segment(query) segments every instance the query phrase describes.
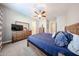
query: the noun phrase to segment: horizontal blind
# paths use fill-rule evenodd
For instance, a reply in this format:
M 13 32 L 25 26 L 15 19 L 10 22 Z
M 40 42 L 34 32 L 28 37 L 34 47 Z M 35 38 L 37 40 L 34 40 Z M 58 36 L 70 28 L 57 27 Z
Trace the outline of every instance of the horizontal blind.
M 3 21 L 2 23 L 3 17 L 3 11 L 1 7 L 0 10 L 0 49 L 2 46 L 2 27 Z

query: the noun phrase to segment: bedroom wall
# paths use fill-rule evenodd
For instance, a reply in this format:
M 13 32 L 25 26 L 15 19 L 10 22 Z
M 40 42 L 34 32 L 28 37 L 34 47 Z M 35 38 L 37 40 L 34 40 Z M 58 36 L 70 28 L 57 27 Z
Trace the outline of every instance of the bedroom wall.
M 74 23 L 79 23 L 79 5 L 75 4 L 73 5 L 69 8 L 69 10 L 67 16 L 67 25 L 76 24 Z
M 32 34 L 36 34 L 36 21 L 32 21 L 31 24 Z
M 67 17 L 65 16 L 57 16 L 56 19 L 57 27 L 57 31 L 64 31 L 64 29 L 66 25 L 66 21 Z
M 68 26 L 72 24 L 79 23 L 79 5 L 75 4 L 74 4 L 69 7 L 71 8 L 69 8 L 67 13 L 66 16 L 58 16 L 56 17 L 57 25 L 57 31 L 63 31 L 66 25 L 67 26 Z
M 22 21 L 28 23 L 32 24 L 31 23 L 31 21 L 28 21 L 30 20 L 26 17 L 17 12 L 14 11 L 4 6 L 2 6 L 0 4 L 0 8 L 1 7 L 4 9 L 4 14 L 3 27 L 3 43 L 10 42 L 12 39 L 12 33 L 11 28 L 11 24 L 14 24 L 16 20 L 17 21 Z
M 58 16 L 56 17 L 57 19 L 56 18 L 57 22 L 57 31 L 61 31 L 64 30 L 65 26 L 68 26 L 72 24 L 79 23 L 79 4 L 72 4 L 68 10 L 67 14 L 64 16 Z

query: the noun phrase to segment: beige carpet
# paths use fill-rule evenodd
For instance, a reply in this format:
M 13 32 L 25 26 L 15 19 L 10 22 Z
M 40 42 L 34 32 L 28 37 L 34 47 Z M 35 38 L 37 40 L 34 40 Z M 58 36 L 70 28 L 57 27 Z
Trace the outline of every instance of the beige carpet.
M 23 41 L 19 41 L 15 43 L 6 44 L 2 49 L 0 52 L 0 56 L 36 56 L 36 55 L 33 50 L 29 47 L 27 47 L 27 40 L 21 40 Z

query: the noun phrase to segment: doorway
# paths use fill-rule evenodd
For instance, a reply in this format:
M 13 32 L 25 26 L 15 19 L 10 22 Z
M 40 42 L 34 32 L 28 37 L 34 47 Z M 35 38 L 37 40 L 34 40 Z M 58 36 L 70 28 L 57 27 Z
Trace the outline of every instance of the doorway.
M 49 25 L 49 31 L 50 33 L 57 32 L 56 26 L 56 22 L 54 21 L 51 22 L 50 20 Z

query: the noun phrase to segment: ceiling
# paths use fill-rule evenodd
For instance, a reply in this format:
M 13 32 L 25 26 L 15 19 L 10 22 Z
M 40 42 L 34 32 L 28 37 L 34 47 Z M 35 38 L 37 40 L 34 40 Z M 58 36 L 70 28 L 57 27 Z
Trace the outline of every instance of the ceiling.
M 64 3 L 46 3 L 48 4 L 44 3 L 46 4 L 38 4 L 34 3 L 36 4 L 32 3 L 8 3 L 10 4 L 5 3 L 5 4 L 2 5 L 8 6 L 7 7 L 12 9 L 28 17 L 30 17 L 34 16 L 34 9 L 36 8 L 40 8 L 38 9 L 42 8 L 40 9 L 45 8 L 47 17 L 48 19 L 52 19 L 52 17 L 61 16 L 62 15 L 66 15 L 68 10 L 72 4 Z M 39 6 L 41 5 L 42 7 Z

